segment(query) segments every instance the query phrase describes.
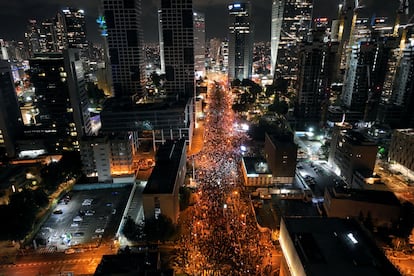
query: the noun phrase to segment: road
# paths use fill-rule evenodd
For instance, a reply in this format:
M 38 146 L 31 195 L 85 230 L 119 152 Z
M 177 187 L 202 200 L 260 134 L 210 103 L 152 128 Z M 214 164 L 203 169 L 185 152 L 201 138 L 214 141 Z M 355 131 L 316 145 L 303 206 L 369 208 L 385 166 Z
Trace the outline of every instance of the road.
M 280 251 L 277 251 L 270 238 L 270 232 L 260 232 L 257 226 L 248 191 L 244 187 L 239 164 L 241 156 L 240 147 L 248 138 L 245 133 L 236 127 L 237 117 L 231 109 L 232 103 L 231 93 L 226 86 L 226 80 L 216 75 L 216 79 L 209 84 L 206 113 L 204 124 L 204 135 L 203 148 L 194 157 L 196 166 L 197 200 L 196 204 L 180 215 L 182 228 L 182 236 L 180 240 L 178 253 L 174 262 L 177 273 L 186 273 L 190 275 L 278 275 L 280 259 Z

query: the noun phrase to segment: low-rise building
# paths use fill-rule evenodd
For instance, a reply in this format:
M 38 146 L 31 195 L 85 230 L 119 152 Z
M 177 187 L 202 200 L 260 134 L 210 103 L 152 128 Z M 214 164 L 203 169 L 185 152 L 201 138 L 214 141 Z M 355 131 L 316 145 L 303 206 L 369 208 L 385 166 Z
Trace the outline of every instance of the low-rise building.
M 351 129 L 344 129 L 339 127 L 334 129 L 333 138 L 331 144 L 328 163 L 332 166 L 335 172 L 343 177 L 346 182 L 350 185 L 352 182 L 353 176 L 356 170 L 364 170 L 369 171 L 372 173 L 374 169 L 378 149 L 378 145 L 372 141 L 368 139 L 361 133 Z
M 404 167 L 413 173 L 414 171 L 414 129 L 396 129 L 393 134 L 391 139 L 391 143 L 389 149 L 389 163 L 396 163 Z
M 297 159 L 297 152 L 298 146 L 294 143 L 293 138 L 293 134 L 273 134 L 266 132 L 265 137 L 265 142 L 264 146 L 265 156 L 271 172 L 274 179 L 275 179 L 275 183 L 284 184 L 294 183 L 293 182 L 295 175 Z
M 372 239 L 361 227 L 357 221 L 350 219 L 328 218 L 318 218 L 312 217 L 303 218 L 283 218 L 281 222 L 279 240 L 282 250 L 282 257 L 279 276 L 301 275 L 314 276 L 326 276 L 336 275 L 340 276 L 359 275 L 385 275 L 390 276 L 401 275 L 397 269 L 391 264 L 384 254 L 376 245 Z
M 182 139 L 174 141 L 167 141 L 165 144 L 160 146 L 156 155 L 156 163 L 144 189 L 142 197 L 145 219 L 156 217 L 160 214 L 166 215 L 168 217 L 175 223 L 177 222 L 179 211 L 179 187 L 184 183 L 186 171 L 186 146 L 185 139 Z
M 241 166 L 245 185 L 248 187 L 265 187 L 272 186 L 275 180 L 273 176 L 265 159 L 258 157 L 243 157 Z
M 373 190 L 349 189 L 338 187 L 329 187 L 325 190 L 324 203 L 324 207 L 328 217 L 348 218 L 349 217 L 365 221 L 369 220 L 376 227 L 391 227 L 399 221 L 401 213 L 401 207 L 400 202 L 396 197 L 393 192 L 389 191 Z

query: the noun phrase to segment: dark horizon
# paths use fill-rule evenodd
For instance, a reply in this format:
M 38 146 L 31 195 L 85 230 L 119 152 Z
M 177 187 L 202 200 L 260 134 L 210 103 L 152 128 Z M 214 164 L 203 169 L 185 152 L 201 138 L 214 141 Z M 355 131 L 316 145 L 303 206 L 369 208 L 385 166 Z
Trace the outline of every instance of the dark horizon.
M 28 20 L 34 19 L 40 22 L 45 19 L 54 17 L 59 9 L 70 6 L 77 8 L 84 9 L 86 18 L 88 39 L 92 42 L 96 43 L 101 41 L 97 24 L 95 21 L 99 14 L 99 0 L 88 1 L 86 2 L 79 0 L 42 0 L 30 1 L 24 0 L 22 1 L 2 1 L 0 4 L 0 39 L 9 40 L 23 40 Z M 202 0 L 194 0 L 194 10 L 205 14 L 206 20 L 206 38 L 209 39 L 214 37 L 225 38 L 227 33 L 227 4 L 231 1 L 215 0 L 204 1 Z M 252 10 L 253 20 L 255 27 L 255 41 L 270 41 L 271 0 L 256 0 L 252 1 Z M 142 21 L 144 39 L 145 43 L 158 42 L 158 26 L 157 11 L 160 0 L 142 1 L 142 12 L 143 16 Z M 393 18 L 399 1 L 388 1 L 385 3 L 377 3 L 373 0 L 360 1 L 366 6 L 365 10 L 366 16 L 388 16 Z M 339 0 L 314 0 L 314 8 L 313 17 L 327 17 L 330 19 L 335 19 Z

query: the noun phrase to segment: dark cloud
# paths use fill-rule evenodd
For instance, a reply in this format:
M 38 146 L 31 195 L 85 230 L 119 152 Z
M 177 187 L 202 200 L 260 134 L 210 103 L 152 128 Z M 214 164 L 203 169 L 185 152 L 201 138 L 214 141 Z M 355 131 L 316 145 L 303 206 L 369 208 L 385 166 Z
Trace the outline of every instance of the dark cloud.
M 99 41 L 98 31 L 95 23 L 95 19 L 99 13 L 99 6 L 100 0 L 0 0 L 0 38 L 9 39 L 22 39 L 25 31 L 28 19 L 32 18 L 40 20 L 53 17 L 59 9 L 69 6 L 84 9 L 87 16 L 87 27 L 88 35 L 92 41 Z M 197 11 L 202 12 L 206 15 L 206 26 L 207 38 L 216 37 L 225 37 L 227 32 L 227 5 L 232 1 L 220 0 L 193 0 L 194 7 Z M 255 40 L 269 40 L 270 34 L 270 24 L 271 6 L 272 0 L 251 0 L 255 27 Z M 144 31 L 144 37 L 146 41 L 158 41 L 158 29 L 157 10 L 159 6 L 160 0 L 142 0 L 143 19 L 142 23 Z M 393 16 L 398 6 L 399 0 L 387 0 L 383 1 L 375 0 L 360 0 L 361 4 L 366 5 L 365 9 L 361 11 L 365 16 L 382 15 Z M 336 17 L 337 7 L 341 0 L 314 0 L 314 17 L 327 16 L 331 18 Z M 414 8 L 414 0 L 410 0 L 410 5 Z

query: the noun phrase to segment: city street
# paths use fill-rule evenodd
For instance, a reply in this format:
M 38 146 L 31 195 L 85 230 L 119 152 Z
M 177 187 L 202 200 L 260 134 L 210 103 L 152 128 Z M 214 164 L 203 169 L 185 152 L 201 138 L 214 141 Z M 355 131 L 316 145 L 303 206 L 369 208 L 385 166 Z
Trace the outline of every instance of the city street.
M 258 228 L 250 202 L 249 193 L 244 189 L 239 164 L 241 155 L 240 147 L 248 138 L 245 132 L 233 127 L 238 120 L 231 108 L 232 104 L 232 97 L 224 81 L 220 81 L 220 76 L 216 76 L 216 81 L 209 83 L 206 117 L 204 124 L 204 144 L 202 150 L 194 156 L 196 166 L 197 200 L 195 206 L 191 207 L 181 216 L 182 234 L 177 256 L 174 262 L 177 273 L 183 272 L 192 275 L 279 275 L 280 252 L 276 251 L 268 232 L 261 233 Z

